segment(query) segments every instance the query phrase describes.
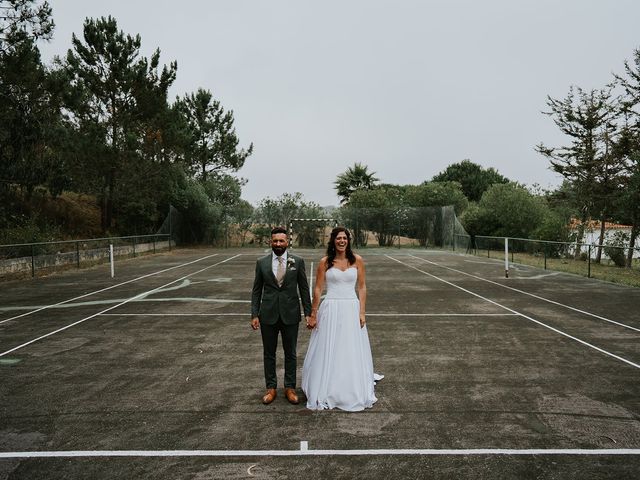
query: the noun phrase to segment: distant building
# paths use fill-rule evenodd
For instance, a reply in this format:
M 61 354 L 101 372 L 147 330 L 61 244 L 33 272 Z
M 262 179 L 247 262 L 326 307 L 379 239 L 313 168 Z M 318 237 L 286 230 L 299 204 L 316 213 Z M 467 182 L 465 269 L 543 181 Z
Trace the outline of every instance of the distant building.
M 584 234 L 582 241 L 583 244 L 589 244 L 598 245 L 600 242 L 600 233 L 601 225 L 600 221 L 592 220 L 585 225 Z M 628 225 L 618 224 L 609 222 L 605 222 L 605 236 L 603 244 L 606 245 L 611 242 L 617 232 L 622 232 L 626 234 L 628 239 L 630 237 L 632 226 Z M 573 218 L 569 226 L 572 233 L 576 233 L 581 222 Z M 636 258 L 640 258 L 640 250 L 635 250 L 633 257 Z M 592 248 L 591 257 L 595 258 L 597 254 L 597 250 Z M 640 249 L 640 238 L 637 237 L 635 247 Z M 603 250 L 602 258 L 608 258 Z M 628 247 L 627 243 L 624 247 Z

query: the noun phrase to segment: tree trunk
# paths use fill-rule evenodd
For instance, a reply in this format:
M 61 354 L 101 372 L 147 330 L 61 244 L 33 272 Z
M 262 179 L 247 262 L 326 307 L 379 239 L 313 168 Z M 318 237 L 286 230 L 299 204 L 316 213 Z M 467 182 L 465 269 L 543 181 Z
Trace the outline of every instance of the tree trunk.
M 101 198 L 100 200 L 101 222 L 101 230 L 103 234 L 106 232 L 107 228 L 106 216 L 107 206 L 107 191 L 106 180 L 104 185 L 103 185 Z
M 586 207 L 582 209 L 582 215 L 578 227 L 576 239 L 576 249 L 574 257 L 575 261 L 576 260 L 580 259 L 581 251 L 581 244 L 583 240 L 584 236 L 585 225 L 587 221 L 588 217 L 588 213 Z
M 629 243 L 629 249 L 627 255 L 625 264 L 626 268 L 631 268 L 632 266 L 635 243 L 640 229 L 640 222 L 637 216 L 634 216 L 634 219 L 632 227 L 631 232 Z
M 603 211 L 600 220 L 601 224 L 600 229 L 600 235 L 598 245 L 597 253 L 595 261 L 597 263 L 601 263 L 601 259 L 605 235 L 606 231 L 605 218 L 605 211 Z
M 105 232 L 110 229 L 112 224 L 113 218 L 113 209 L 115 193 L 115 167 L 112 167 L 109 172 L 108 179 L 108 183 L 106 201 L 106 206 L 104 218 L 104 222 L 103 229 Z

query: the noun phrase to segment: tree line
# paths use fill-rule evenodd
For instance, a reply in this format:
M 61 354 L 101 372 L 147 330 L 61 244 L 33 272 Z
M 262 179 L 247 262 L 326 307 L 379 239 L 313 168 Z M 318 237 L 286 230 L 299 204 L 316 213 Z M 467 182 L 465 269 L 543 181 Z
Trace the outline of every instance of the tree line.
M 336 190 L 342 199 L 342 206 L 356 208 L 362 212 L 374 208 L 387 213 L 388 219 L 372 218 L 366 223 L 378 231 L 377 236 L 380 245 L 393 243 L 393 231 L 400 231 L 397 216 L 402 216 L 402 209 L 453 204 L 465 229 L 472 235 L 504 236 L 583 243 L 585 227 L 593 220 L 599 220 L 600 232 L 596 261 L 600 262 L 605 244 L 616 247 L 627 247 L 624 259 L 617 250 L 615 262 L 630 267 L 640 229 L 640 49 L 633 51 L 633 62 L 624 62 L 623 74 L 614 74 L 612 81 L 604 87 L 587 91 L 577 86 L 571 86 L 565 99 L 547 98 L 547 114 L 567 138 L 567 144 L 551 147 L 541 143 L 534 148 L 549 162 L 551 168 L 565 179 L 557 190 L 547 191 L 535 186 L 528 187 L 509 180 L 493 169 L 484 169 L 468 160 L 452 165 L 439 174 L 419 185 L 394 185 L 379 183 L 365 165 L 355 164 L 336 179 Z M 630 234 L 620 232 L 613 238 L 606 238 L 606 222 L 631 225 Z M 415 219 L 409 219 L 409 224 L 415 224 Z
M 234 111 L 225 109 L 211 92 L 201 88 L 170 101 L 167 94 L 177 75 L 177 62 L 161 64 L 159 48 L 149 58 L 141 55 L 141 37 L 122 32 L 113 17 L 86 18 L 80 35 L 73 34 L 69 50 L 46 66 L 42 61 L 37 42 L 52 38 L 55 25 L 49 3 L 32 0 L 1 0 L 0 5 L 0 229 L 6 238 L 29 237 L 21 241 L 44 240 L 55 228 L 33 205 L 72 192 L 93 196 L 99 206 L 101 234 L 138 234 L 154 232 L 168 214 L 170 204 L 187 218 L 191 227 L 185 235 L 189 241 L 210 240 L 221 234 L 216 228 L 224 217 L 242 216 L 250 206 L 240 196 L 244 180 L 236 175 L 253 150 L 253 143 L 242 149 L 234 127 Z
M 80 35 L 73 34 L 69 51 L 45 66 L 37 44 L 52 38 L 55 26 L 49 3 L 37 0 L 0 0 L 0 233 L 0 243 L 47 240 L 50 235 L 73 234 L 72 225 L 53 226 L 49 217 L 40 216 L 38 206 L 71 192 L 93 198 L 100 214 L 97 227 L 102 234 L 139 234 L 156 232 L 172 206 L 179 212 L 184 224 L 178 239 L 187 242 L 210 242 L 233 234 L 244 242 L 250 236 L 259 242 L 273 224 L 287 225 L 293 218 L 336 217 L 355 226 L 356 240 L 362 245 L 373 231 L 379 245 L 393 245 L 398 235 L 412 236 L 424 244 L 433 231 L 444 228 L 441 219 L 428 225 L 421 220 L 427 208 L 451 205 L 469 234 L 519 237 L 582 242 L 585 227 L 592 218 L 600 220 L 602 244 L 606 220 L 632 225 L 631 234 L 614 239 L 621 245 L 634 246 L 640 227 L 640 49 L 606 87 L 587 91 L 573 85 L 564 99 L 548 98 L 546 113 L 567 137 L 567 144 L 553 147 L 541 143 L 535 148 L 565 180 L 557 190 L 545 191 L 513 182 L 496 171 L 464 159 L 418 185 L 395 185 L 382 182 L 360 162 L 338 175 L 334 185 L 342 204 L 337 211 L 327 212 L 316 203 L 306 201 L 301 193 L 286 193 L 278 198 L 264 198 L 255 208 L 240 197 L 245 180 L 237 174 L 253 151 L 253 143 L 243 148 L 234 127 L 234 111 L 225 109 L 209 90 L 202 89 L 168 100 L 168 93 L 178 74 L 177 62 L 161 63 L 159 49 L 147 58 L 140 53 L 141 37 L 121 32 L 114 17 L 86 18 Z M 308 244 L 316 243 L 319 224 L 307 223 L 297 229 Z M 578 220 L 575 235 L 567 228 L 573 218 Z M 629 248 L 626 263 L 630 265 L 633 251 Z
M 640 49 L 635 49 L 632 62 L 625 61 L 622 74 L 614 74 L 610 83 L 601 88 L 585 90 L 577 86 L 571 86 L 565 98 L 547 98 L 548 111 L 544 114 L 549 115 L 568 140 L 567 144 L 556 146 L 548 146 L 541 142 L 536 150 L 549 160 L 552 169 L 564 177 L 564 183 L 554 196 L 558 202 L 563 202 L 574 211 L 579 221 L 576 241 L 582 241 L 585 227 L 592 218 L 600 221 L 600 241 L 596 260 L 600 262 L 605 234 L 605 222 L 612 221 L 632 225 L 630 235 L 621 235 L 616 240 L 619 244 L 628 246 L 625 266 L 631 266 L 633 251 L 640 228 Z

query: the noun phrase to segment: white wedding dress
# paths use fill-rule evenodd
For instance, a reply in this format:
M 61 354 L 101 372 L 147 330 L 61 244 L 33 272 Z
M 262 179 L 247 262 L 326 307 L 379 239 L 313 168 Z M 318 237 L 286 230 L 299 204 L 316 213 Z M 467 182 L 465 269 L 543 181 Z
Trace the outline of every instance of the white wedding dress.
M 374 391 L 375 382 L 384 376 L 374 374 L 372 357 L 366 324 L 362 329 L 359 322 L 359 301 L 355 292 L 357 277 L 357 267 L 351 267 L 344 271 L 333 267 L 326 271 L 327 293 L 319 308 L 316 327 L 311 334 L 309 346 L 304 362 L 302 376 L 302 388 L 307 398 L 307 408 L 315 410 L 337 408 L 348 411 L 358 411 L 372 407 L 377 400 Z

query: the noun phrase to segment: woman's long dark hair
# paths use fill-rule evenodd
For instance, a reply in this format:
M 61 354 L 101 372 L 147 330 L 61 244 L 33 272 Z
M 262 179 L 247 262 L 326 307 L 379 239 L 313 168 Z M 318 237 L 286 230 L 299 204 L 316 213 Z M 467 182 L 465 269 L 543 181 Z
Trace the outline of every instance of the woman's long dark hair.
M 332 267 L 336 254 L 335 241 L 339 233 L 343 232 L 346 234 L 348 241 L 346 249 L 346 256 L 348 260 L 349 265 L 353 265 L 356 261 L 356 257 L 351 248 L 351 235 L 349 231 L 344 227 L 335 227 L 331 232 L 331 233 L 327 248 L 327 264 L 326 266 L 327 270 Z

